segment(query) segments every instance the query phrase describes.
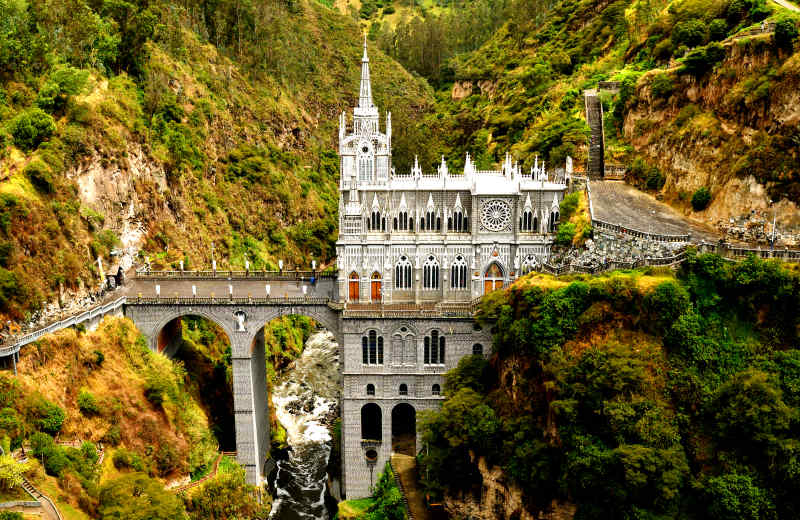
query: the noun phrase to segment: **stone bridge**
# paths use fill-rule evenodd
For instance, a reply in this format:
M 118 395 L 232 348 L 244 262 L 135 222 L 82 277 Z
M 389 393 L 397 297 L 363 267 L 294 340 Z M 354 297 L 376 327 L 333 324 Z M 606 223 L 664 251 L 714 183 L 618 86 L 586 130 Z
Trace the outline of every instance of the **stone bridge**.
M 286 315 L 302 315 L 310 317 L 333 333 L 341 346 L 341 305 L 335 303 L 336 291 L 335 278 L 314 273 L 280 273 L 218 272 L 139 272 L 135 278 L 125 305 L 125 313 L 148 340 L 151 349 L 172 357 L 176 352 L 181 318 L 185 316 L 201 316 L 219 325 L 228 337 L 232 352 L 234 415 L 238 461 L 245 467 L 248 483 L 259 484 L 265 474 L 270 447 L 269 415 L 267 398 L 264 329 L 271 320 Z

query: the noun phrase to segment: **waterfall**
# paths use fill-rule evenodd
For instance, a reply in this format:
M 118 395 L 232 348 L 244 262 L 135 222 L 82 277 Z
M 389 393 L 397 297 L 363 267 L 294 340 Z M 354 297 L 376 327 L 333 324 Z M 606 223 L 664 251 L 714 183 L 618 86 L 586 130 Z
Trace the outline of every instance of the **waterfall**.
M 318 332 L 309 337 L 302 354 L 290 367 L 273 390 L 272 400 L 278 420 L 287 432 L 287 442 L 290 448 L 287 460 L 278 461 L 275 484 L 276 494 L 270 520 L 288 520 L 301 519 L 328 520 L 328 513 L 325 503 L 327 476 L 326 471 L 331 449 L 331 438 L 328 427 L 337 417 L 341 382 L 338 352 L 338 346 L 330 332 Z

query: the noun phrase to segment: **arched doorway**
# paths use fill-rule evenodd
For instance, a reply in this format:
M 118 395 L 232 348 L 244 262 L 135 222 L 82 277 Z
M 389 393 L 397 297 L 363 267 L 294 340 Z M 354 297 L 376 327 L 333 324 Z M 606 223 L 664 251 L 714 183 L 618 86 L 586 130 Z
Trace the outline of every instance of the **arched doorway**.
M 356 272 L 352 272 L 349 277 L 349 301 L 359 301 L 359 277 Z
M 397 453 L 400 453 L 412 456 L 416 456 L 416 412 L 413 406 L 407 403 L 400 403 L 393 408 L 392 413 L 392 450 Z
M 382 299 L 382 279 L 381 275 L 378 271 L 372 272 L 371 281 L 371 299 L 373 303 L 379 303 Z
M 382 412 L 380 406 L 375 403 L 366 403 L 361 409 L 361 436 L 362 440 L 378 441 L 379 443 L 382 439 Z
M 492 291 L 503 287 L 503 270 L 496 262 L 492 262 L 486 269 L 484 277 L 484 294 L 487 294 Z

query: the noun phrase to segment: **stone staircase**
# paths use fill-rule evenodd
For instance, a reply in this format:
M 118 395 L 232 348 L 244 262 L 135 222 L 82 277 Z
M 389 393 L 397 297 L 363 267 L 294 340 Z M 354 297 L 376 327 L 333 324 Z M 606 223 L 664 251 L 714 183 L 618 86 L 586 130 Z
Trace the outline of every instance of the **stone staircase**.
M 604 146 L 603 113 L 602 104 L 599 98 L 597 90 L 591 89 L 584 92 L 586 119 L 591 132 L 589 144 L 589 149 L 587 169 L 587 174 L 592 178 L 602 178 L 604 175 Z

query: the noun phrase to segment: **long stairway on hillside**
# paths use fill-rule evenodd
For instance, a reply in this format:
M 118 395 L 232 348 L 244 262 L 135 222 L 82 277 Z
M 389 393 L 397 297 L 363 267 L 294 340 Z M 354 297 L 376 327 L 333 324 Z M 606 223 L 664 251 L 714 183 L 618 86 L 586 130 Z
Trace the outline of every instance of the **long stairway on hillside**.
M 594 178 L 602 178 L 604 174 L 604 145 L 603 114 L 602 105 L 596 89 L 584 90 L 585 107 L 587 124 L 591 132 L 590 138 L 587 171 L 588 175 Z

